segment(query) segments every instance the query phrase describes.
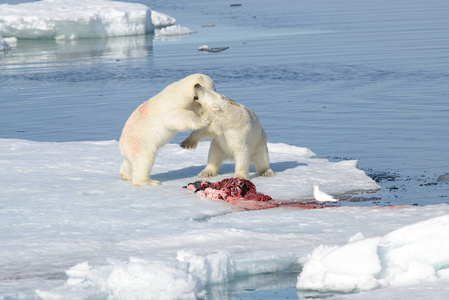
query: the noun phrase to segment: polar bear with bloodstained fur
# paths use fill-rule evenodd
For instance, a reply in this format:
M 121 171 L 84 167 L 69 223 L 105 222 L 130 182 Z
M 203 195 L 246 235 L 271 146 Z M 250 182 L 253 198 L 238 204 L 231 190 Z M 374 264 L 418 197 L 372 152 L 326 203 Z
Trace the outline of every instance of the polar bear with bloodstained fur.
M 211 144 L 208 156 L 208 160 L 206 168 L 197 175 L 200 177 L 212 177 L 217 175 L 219 168 L 225 160 L 230 159 L 235 160 L 235 177 L 243 179 L 249 179 L 249 168 L 251 162 L 255 164 L 257 174 L 262 176 L 269 177 L 276 175 L 270 168 L 266 134 L 254 112 L 244 106 L 226 98 L 212 90 L 199 86 L 195 86 L 198 101 L 209 114 L 212 123 L 208 126 L 192 132 L 190 136 L 181 143 L 181 147 L 188 149 L 195 149 L 200 139 L 212 138 Z
M 134 185 L 160 185 L 159 181 L 150 179 L 150 174 L 159 148 L 164 145 L 176 135 L 179 131 L 196 130 L 200 129 L 209 125 L 210 121 L 203 114 L 203 108 L 197 101 L 195 86 L 200 85 L 208 89 L 215 90 L 214 82 L 208 76 L 201 74 L 193 74 L 168 86 L 158 94 L 142 104 L 133 112 L 125 124 L 119 142 L 121 153 L 124 159 L 121 165 L 120 172 L 121 178 L 125 180 L 132 180 Z

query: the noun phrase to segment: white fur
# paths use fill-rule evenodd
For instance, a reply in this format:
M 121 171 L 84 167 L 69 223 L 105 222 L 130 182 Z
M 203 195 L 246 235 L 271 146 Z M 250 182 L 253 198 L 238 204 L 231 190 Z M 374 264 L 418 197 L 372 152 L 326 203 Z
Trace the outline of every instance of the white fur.
M 212 122 L 209 126 L 192 132 L 190 136 L 181 143 L 181 147 L 188 149 L 192 149 L 196 147 L 200 139 L 209 138 L 213 138 L 210 147 L 207 166 L 198 176 L 201 177 L 212 177 L 218 175 L 218 170 L 224 160 L 231 159 L 235 161 L 235 177 L 245 179 L 249 179 L 249 167 L 251 162 L 255 164 L 256 170 L 259 175 L 268 177 L 275 176 L 274 172 L 270 169 L 267 142 L 267 136 L 254 112 L 239 104 L 232 100 L 227 100 L 224 96 L 206 88 L 198 87 L 197 90 L 198 101 L 209 114 Z
M 209 125 L 210 121 L 203 116 L 203 109 L 199 103 L 195 100 L 196 97 L 194 85 L 199 84 L 209 89 L 215 90 L 214 82 L 207 76 L 200 74 L 193 74 L 168 86 L 162 91 L 138 107 L 131 115 L 124 126 L 120 140 L 120 149 L 124 160 L 121 166 L 120 173 L 121 178 L 125 180 L 132 180 L 134 185 L 159 185 L 160 181 L 150 180 L 150 174 L 159 148 L 165 144 L 175 136 L 179 131 L 196 130 Z

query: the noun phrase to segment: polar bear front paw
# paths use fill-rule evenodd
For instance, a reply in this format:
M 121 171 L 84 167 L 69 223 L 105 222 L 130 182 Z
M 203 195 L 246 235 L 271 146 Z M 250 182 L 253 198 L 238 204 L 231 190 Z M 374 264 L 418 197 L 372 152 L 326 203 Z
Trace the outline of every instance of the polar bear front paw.
M 210 119 L 206 118 L 198 120 L 194 123 L 191 129 L 193 130 L 197 130 L 205 128 L 209 126 L 210 125 L 212 121 Z
M 196 148 L 198 144 L 198 141 L 195 141 L 191 139 L 188 138 L 181 142 L 180 146 L 185 149 L 189 150 L 193 149 L 197 149 Z
M 234 177 L 237 178 L 243 179 L 245 180 L 249 180 L 249 176 L 248 176 L 247 172 L 241 171 L 239 171 L 235 173 Z
M 213 172 L 208 170 L 204 170 L 198 174 L 198 177 L 204 178 L 213 177 L 217 176 L 217 172 Z
M 120 174 L 119 172 L 120 176 L 123 180 L 130 181 L 132 180 L 132 177 L 130 175 L 123 173 L 125 172 L 120 172 Z
M 133 184 L 136 186 L 157 186 L 161 185 L 161 182 L 156 180 L 148 179 L 144 180 L 133 180 Z
M 275 176 L 275 173 L 270 169 L 267 170 L 261 173 L 261 176 L 264 177 L 271 177 Z
M 209 119 L 202 119 L 200 120 L 192 123 L 190 129 L 193 130 L 197 130 L 202 129 L 207 127 L 211 124 L 211 120 Z

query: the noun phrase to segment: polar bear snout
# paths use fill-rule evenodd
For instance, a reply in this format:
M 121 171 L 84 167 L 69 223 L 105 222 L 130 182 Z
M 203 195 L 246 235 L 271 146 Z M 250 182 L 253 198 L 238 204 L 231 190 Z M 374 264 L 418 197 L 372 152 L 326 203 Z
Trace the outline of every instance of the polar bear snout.
M 205 108 L 207 108 L 212 111 L 219 111 L 220 109 L 220 101 L 224 100 L 225 96 L 218 93 L 212 90 L 200 86 L 195 85 L 195 91 L 197 99 L 196 100 Z
M 203 89 L 201 85 L 197 83 L 196 85 L 195 83 L 194 90 L 194 100 L 198 100 L 198 91 Z

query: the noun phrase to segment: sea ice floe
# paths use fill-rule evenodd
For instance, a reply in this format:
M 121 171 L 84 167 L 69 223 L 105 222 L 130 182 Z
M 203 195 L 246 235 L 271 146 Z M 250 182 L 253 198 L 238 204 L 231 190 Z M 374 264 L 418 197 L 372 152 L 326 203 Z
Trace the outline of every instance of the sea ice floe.
M 8 42 L 0 35 L 0 51 L 8 51 L 10 48 L 10 46 Z
M 155 27 L 162 27 L 172 25 L 177 21 L 171 16 L 153 11 L 144 4 L 103 0 L 44 0 L 40 1 L 10 5 L 6 4 L 0 5 L 0 32 L 3 36 L 27 39 L 63 39 L 96 38 L 119 36 L 139 35 L 153 32 Z
M 174 144 L 168 144 L 160 149 L 154 168 L 154 177 L 164 183 L 159 187 L 135 187 L 129 182 L 121 180 L 118 174 L 121 158 L 117 141 L 75 142 L 63 143 L 0 139 L 1 232 L 0 255 L 8 260 L 0 260 L 0 278 L 17 278 L 0 297 L 18 298 L 18 291 L 29 298 L 36 298 L 35 291 L 42 299 L 81 299 L 110 296 L 135 299 L 138 294 L 147 299 L 188 299 L 201 298 L 211 286 L 234 282 L 255 275 L 299 272 L 308 253 L 321 244 L 345 245 L 350 237 L 352 242 L 340 248 L 324 247 L 314 251 L 314 263 L 320 267 L 315 288 L 320 289 L 322 273 L 338 273 L 342 267 L 347 273 L 340 279 L 346 290 L 375 288 L 385 282 L 396 283 L 448 278 L 447 239 L 449 221 L 445 218 L 409 225 L 415 222 L 449 213 L 448 205 L 391 209 L 367 207 L 339 207 L 305 211 L 293 208 L 279 208 L 243 212 L 226 203 L 200 199 L 181 187 L 198 179 L 196 175 L 205 165 L 210 142 L 201 142 L 194 151 L 185 150 Z M 283 144 L 268 143 L 271 165 L 277 176 L 268 178 L 255 176 L 254 169 L 250 171 L 251 180 L 260 192 L 268 194 L 277 200 L 294 202 L 313 199 L 311 187 L 316 183 L 332 194 L 379 189 L 378 185 L 361 170 L 357 169 L 355 161 L 332 162 L 318 157 L 309 149 Z M 223 164 L 216 181 L 234 175 L 233 164 Z M 267 283 L 262 278 L 255 276 L 250 281 L 260 289 Z M 302 276 L 308 280 L 312 278 L 306 262 Z M 378 270 L 385 271 L 385 277 L 372 279 Z M 427 245 L 436 258 L 423 254 Z M 335 284 L 337 276 L 330 282 L 336 290 L 341 287 Z M 350 264 L 357 260 L 365 269 Z M 333 267 L 329 270 L 323 259 Z
M 160 29 L 159 34 L 161 36 L 169 36 L 182 35 L 186 35 L 191 34 L 196 32 L 186 27 L 183 27 L 179 25 L 172 25 L 164 28 L 162 28 Z

